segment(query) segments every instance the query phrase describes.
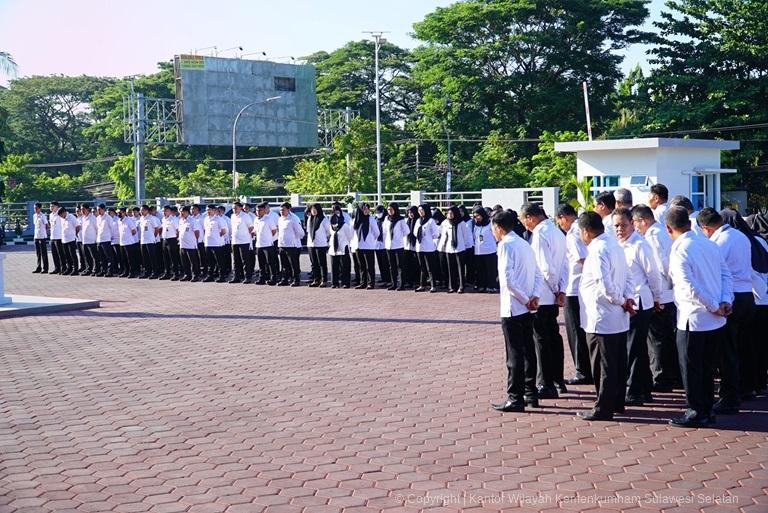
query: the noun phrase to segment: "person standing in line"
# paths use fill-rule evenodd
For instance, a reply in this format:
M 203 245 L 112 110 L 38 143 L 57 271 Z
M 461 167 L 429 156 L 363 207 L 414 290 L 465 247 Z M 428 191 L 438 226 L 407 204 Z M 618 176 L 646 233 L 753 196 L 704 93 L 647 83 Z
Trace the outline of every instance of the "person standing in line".
M 611 216 L 613 211 L 616 207 L 616 200 L 614 194 L 611 192 L 602 192 L 593 199 L 594 211 L 600 215 L 604 224 L 606 234 L 615 237 L 615 234 Z
M 651 316 L 654 309 L 658 309 L 661 305 L 662 283 L 661 275 L 650 245 L 634 228 L 631 211 L 627 208 L 622 207 L 614 210 L 612 217 L 617 239 L 624 252 L 630 275 L 635 287 L 633 299 L 637 307 L 636 314 L 631 317 L 626 347 L 625 379 L 627 388 L 625 398 L 625 405 L 640 406 L 652 400 L 652 379 L 647 341 Z
M 96 216 L 92 213 L 91 206 L 83 203 L 80 207 L 81 211 L 80 228 L 80 235 L 83 247 L 87 267 L 84 272 L 85 275 L 96 276 L 98 270 L 101 266 L 100 255 L 98 251 L 97 242 L 98 229 Z
M 82 238 L 82 230 L 81 232 L 83 215 L 80 204 L 75 207 L 76 231 L 76 248 L 78 256 L 78 262 L 79 264 L 77 269 L 79 274 L 83 275 L 87 275 L 87 259 Z
M 179 281 L 200 282 L 202 279 L 198 247 L 198 240 L 202 240 L 202 230 L 200 224 L 191 214 L 191 208 L 185 205 L 181 209 L 181 215 L 178 225 L 178 232 L 179 244 L 181 251 L 181 267 L 183 271 L 183 275 Z
M 535 254 L 538 267 L 543 277 L 545 285 L 540 297 L 538 310 L 533 317 L 533 326 L 538 362 L 537 384 L 539 388 L 539 397 L 543 399 L 555 399 L 567 390 L 564 379 L 564 350 L 557 320 L 560 306 L 565 305 L 566 265 L 566 238 L 560 230 L 547 216 L 543 208 L 538 203 L 525 203 L 521 209 L 521 220 L 526 228 L 532 233 L 530 242 Z
M 158 218 L 151 214 L 148 205 L 142 205 L 140 211 L 140 215 L 137 220 L 143 267 L 144 271 L 140 278 L 145 279 L 156 279 L 160 278 L 161 274 L 160 264 L 158 260 L 159 252 L 156 247 L 157 239 L 161 230 L 161 224 Z
M 118 276 L 122 275 L 126 267 L 125 256 L 120 244 L 120 238 L 118 221 L 119 219 L 117 208 L 113 207 L 109 207 L 107 212 L 112 225 L 112 248 L 115 254 L 115 262 L 116 262 L 114 274 Z
M 721 376 L 718 401 L 713 408 L 714 413 L 727 414 L 739 413 L 741 397 L 747 398 L 754 389 L 749 371 L 743 372 L 741 367 L 749 367 L 756 354 L 751 345 L 751 337 L 747 336 L 748 327 L 753 321 L 755 306 L 752 284 L 751 244 L 747 236 L 724 222 L 722 216 L 715 209 L 707 207 L 701 210 L 697 217 L 698 224 L 706 237 L 716 244 L 731 275 L 733 297 L 732 310 L 726 321 L 727 337 L 719 344 L 720 354 L 719 370 Z
M 65 258 L 63 252 L 63 248 L 61 240 L 62 234 L 62 220 L 58 213 L 60 206 L 57 201 L 52 201 L 50 204 L 49 225 L 50 229 L 51 249 L 52 256 L 54 267 L 50 274 L 61 274 L 63 270 L 63 263 Z
M 730 313 L 733 299 L 731 274 L 716 244 L 704 237 L 693 234 L 688 209 L 672 205 L 665 214 L 666 229 L 673 241 L 670 257 L 670 269 L 677 312 L 677 345 L 680 363 L 680 369 L 686 396 L 687 410 L 681 417 L 670 419 L 670 425 L 682 427 L 707 427 L 714 423 L 713 409 L 714 397 L 714 361 L 713 354 L 717 354 L 717 346 L 727 339 L 726 328 L 726 318 Z
M 755 384 L 757 393 L 764 394 L 768 386 L 768 345 L 764 341 L 764 335 L 759 327 L 768 325 L 768 272 L 760 272 L 753 269 L 753 292 L 755 296 L 756 310 L 753 326 L 752 335 L 752 344 L 757 350 L 755 368 L 756 375 Z M 768 253 L 768 242 L 760 236 L 756 236 L 755 239 L 762 247 Z
M 179 218 L 170 205 L 163 206 L 163 216 L 161 220 L 161 232 L 163 263 L 164 272 L 160 279 L 164 280 L 179 281 L 182 275 L 181 268 L 179 238 Z
M 632 208 L 633 221 L 635 228 L 645 239 L 651 248 L 662 279 L 662 290 L 659 305 L 652 311 L 649 327 L 648 344 L 649 360 L 653 381 L 652 388 L 653 392 L 671 392 L 680 382 L 675 330 L 677 314 L 669 271 L 669 258 L 672 244 L 672 240 L 666 230 L 665 226 L 656 220 L 653 210 L 645 205 L 638 205 Z
M 253 266 L 250 260 L 251 256 L 251 245 L 253 230 L 253 224 L 250 216 L 243 211 L 243 206 L 241 202 L 234 202 L 230 224 L 232 231 L 231 240 L 234 259 L 234 275 L 232 279 L 229 283 L 239 283 L 248 284 L 252 282 L 253 276 L 252 274 Z
M 623 251 L 614 237 L 606 234 L 604 221 L 597 212 L 586 212 L 579 217 L 578 224 L 582 240 L 589 250 L 584 262 L 579 291 L 581 320 L 587 336 L 594 382 L 597 395 L 594 407 L 589 411 L 577 413 L 580 418 L 591 421 L 612 420 L 615 413 L 623 414 L 626 382 L 623 378 L 625 363 L 621 361 L 622 355 L 626 350 L 627 334 L 629 330 L 629 317 L 634 314 L 634 286 Z
M 322 207 L 318 202 L 310 206 L 310 214 L 306 221 L 307 229 L 307 244 L 308 250 L 313 257 L 312 262 L 313 266 L 312 273 L 313 280 L 308 286 L 315 287 L 325 288 L 327 285 L 328 273 L 327 258 L 329 239 L 331 235 L 331 228 L 329 219 L 325 216 Z
M 278 230 L 278 228 L 273 216 L 268 215 L 269 207 L 269 203 L 263 202 L 256 207 L 256 218 L 253 225 L 254 242 L 259 266 L 259 279 L 255 284 L 260 285 L 267 284 L 271 286 L 275 286 L 280 278 L 277 250 L 274 245 L 274 237 Z
M 461 219 L 466 225 L 469 231 L 470 236 L 468 245 L 464 252 L 464 267 L 462 270 L 463 279 L 465 284 L 475 284 L 474 248 L 474 220 L 469 210 L 464 204 L 460 204 L 458 207 L 460 213 Z
M 36 249 L 37 266 L 33 273 L 38 273 L 47 274 L 49 270 L 49 263 L 47 247 L 48 231 L 50 226 L 48 217 L 42 211 L 42 203 L 35 203 L 34 208 L 33 220 L 35 249 Z
M 64 258 L 62 274 L 74 276 L 79 275 L 77 248 L 77 220 L 75 216 L 68 212 L 66 208 L 62 207 L 56 211 L 61 220 L 62 231 L 61 229 L 62 238 L 61 240 Z
M 576 220 L 578 216 L 576 210 L 568 204 L 561 204 L 558 208 L 556 219 L 559 227 L 566 235 L 566 277 L 564 316 L 567 337 L 575 369 L 575 375 L 571 378 L 566 380 L 566 384 L 577 385 L 586 385 L 593 384 L 589 350 L 586 339 L 586 334 L 581 324 L 579 297 L 579 289 L 584 261 L 588 253 L 587 248 L 582 239 Z
M 114 250 L 112 245 L 113 237 L 113 221 L 106 209 L 106 205 L 102 203 L 97 206 L 96 226 L 97 230 L 97 234 L 96 241 L 99 257 L 97 261 L 99 264 L 96 270 L 96 277 L 114 277 L 117 273 Z
M 697 235 L 706 237 L 701 228 L 697 220 L 698 213 L 695 209 L 693 204 L 690 199 L 682 195 L 675 195 L 669 202 L 669 207 L 676 206 L 683 206 L 688 212 L 692 231 Z
M 475 267 L 474 274 L 475 278 L 474 289 L 479 292 L 496 292 L 497 268 L 497 242 L 493 235 L 491 222 L 487 211 L 483 206 L 478 206 L 473 210 L 474 224 L 473 236 L 474 240 L 473 246 Z
M 216 206 L 212 204 L 207 206 L 207 215 L 204 220 L 204 242 L 209 264 L 215 262 L 215 266 L 209 267 L 209 275 L 202 281 L 209 282 L 225 283 L 227 275 L 225 272 L 226 266 L 224 261 L 226 257 L 224 248 L 225 244 L 224 239 L 227 233 L 227 224 L 218 214 L 218 210 Z
M 233 252 L 232 241 L 232 227 L 231 218 L 226 215 L 226 208 L 220 204 L 217 208 L 217 213 L 219 217 L 226 225 L 226 229 L 227 231 L 224 237 L 224 245 L 223 249 L 224 253 L 224 275 L 225 280 L 228 280 L 232 271 Z
M 358 206 L 354 216 L 353 227 L 354 232 L 352 241 L 352 245 L 357 248 L 358 258 L 360 269 L 361 283 L 354 288 L 358 289 L 375 289 L 375 254 L 379 233 L 378 224 L 374 216 L 371 215 L 370 209 L 367 203 L 360 203 Z
M 120 276 L 132 279 L 140 277 L 141 258 L 139 244 L 136 239 L 138 232 L 136 225 L 132 216 L 127 216 L 128 212 L 125 207 L 121 207 L 118 212 L 118 223 L 119 242 L 123 256 L 124 267 Z
M 464 293 L 464 289 L 465 285 L 463 272 L 464 268 L 464 257 L 466 249 L 470 246 L 470 240 L 472 237 L 467 226 L 462 219 L 459 209 L 455 206 L 451 206 L 448 210 L 446 216 L 446 220 L 440 225 L 440 235 L 438 243 L 438 250 L 444 253 L 447 259 L 447 271 L 448 293 Z
M 650 191 L 648 197 L 648 205 L 652 211 L 656 221 L 663 224 L 664 220 L 664 215 L 668 208 L 667 202 L 669 197 L 668 188 L 663 184 L 655 184 L 650 187 Z
M 201 206 L 196 204 L 191 206 L 191 216 L 198 224 L 201 230 L 201 235 L 198 239 L 198 250 L 201 269 L 201 276 L 207 277 L 209 269 L 208 266 L 207 254 L 204 242 L 204 221 L 206 216 L 201 211 Z M 215 266 L 215 262 L 211 262 L 211 266 Z
M 536 357 L 533 336 L 533 312 L 537 310 L 539 291 L 544 287 L 542 277 L 537 267 L 534 253 L 529 244 L 513 232 L 515 218 L 508 212 L 501 212 L 493 216 L 492 227 L 494 237 L 498 242 L 498 272 L 500 287 L 500 312 L 502 331 L 505 340 L 507 375 L 507 398 L 504 402 L 491 405 L 494 410 L 502 412 L 524 412 L 526 404 L 538 408 L 538 401 L 536 383 Z
M 620 208 L 631 209 L 633 206 L 633 199 L 632 192 L 625 188 L 618 188 L 613 193 L 615 201 L 615 207 Z
M 387 290 L 404 290 L 404 246 L 405 240 L 408 234 L 408 226 L 400 211 L 398 202 L 391 202 L 387 209 L 387 214 L 381 226 L 381 236 L 389 265 L 391 281 Z
M 302 244 L 302 239 L 305 234 L 298 217 L 292 211 L 291 203 L 285 202 L 280 206 L 280 218 L 278 222 L 278 245 L 282 262 L 283 277 L 277 286 L 288 286 L 297 287 L 301 285 L 300 255 L 300 251 Z
M 350 257 L 349 244 L 354 235 L 352 225 L 344 212 L 340 203 L 334 203 L 332 207 L 332 214 L 329 222 L 330 232 L 330 237 L 328 254 L 332 257 L 332 288 L 339 288 L 339 286 L 349 290 L 351 283 L 351 261 Z
M 419 212 L 417 206 L 410 206 L 407 210 L 406 221 L 408 232 L 404 238 L 403 267 L 403 287 L 416 289 L 420 280 L 420 271 L 416 249 L 416 245 L 417 241 L 415 233 L 416 224 L 419 219 Z
M 380 275 L 379 281 L 383 284 L 391 284 L 391 278 L 390 267 L 385 246 L 384 239 L 383 224 L 387 215 L 387 211 L 383 205 L 377 205 L 374 212 L 374 216 L 376 220 L 379 233 L 377 240 L 376 249 L 375 253 Z
M 442 226 L 446 219 L 445 215 L 440 208 L 436 207 L 432 209 L 432 219 L 436 226 L 438 236 L 436 240 L 435 240 L 437 264 L 435 267 L 434 272 L 436 288 L 448 288 L 448 264 L 447 255 L 443 249 L 438 244 Z
M 248 263 L 250 270 L 250 275 L 253 277 L 256 271 L 256 257 L 255 232 L 251 231 L 252 236 L 250 246 Z M 247 203 L 243 203 L 243 212 L 248 218 L 248 226 L 252 229 L 255 227 L 256 215 L 254 212 L 254 205 Z
M 431 210 L 428 204 L 423 204 L 418 207 L 419 218 L 414 226 L 413 233 L 416 238 L 416 252 L 421 272 L 420 273 L 419 287 L 415 289 L 418 292 L 425 291 L 429 280 L 430 287 L 429 291 L 433 293 L 437 292 L 437 275 L 439 264 L 437 252 L 436 241 L 439 237 L 440 231 L 437 225 L 431 215 Z

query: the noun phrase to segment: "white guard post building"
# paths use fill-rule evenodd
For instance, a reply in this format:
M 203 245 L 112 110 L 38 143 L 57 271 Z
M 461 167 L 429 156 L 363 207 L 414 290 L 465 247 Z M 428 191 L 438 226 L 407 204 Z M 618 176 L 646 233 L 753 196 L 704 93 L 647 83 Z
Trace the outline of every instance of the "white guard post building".
M 668 186 L 670 200 L 674 195 L 684 195 L 690 198 L 696 210 L 706 207 L 721 208 L 721 196 L 720 175 L 724 173 L 735 173 L 736 169 L 720 169 L 721 150 L 737 150 L 741 147 L 739 141 L 708 140 L 666 138 L 639 138 L 634 139 L 600 140 L 555 143 L 555 150 L 559 152 L 575 152 L 577 157 L 577 179 L 591 178 L 593 195 L 622 187 L 632 191 L 634 204 L 646 203 L 651 186 L 658 183 Z

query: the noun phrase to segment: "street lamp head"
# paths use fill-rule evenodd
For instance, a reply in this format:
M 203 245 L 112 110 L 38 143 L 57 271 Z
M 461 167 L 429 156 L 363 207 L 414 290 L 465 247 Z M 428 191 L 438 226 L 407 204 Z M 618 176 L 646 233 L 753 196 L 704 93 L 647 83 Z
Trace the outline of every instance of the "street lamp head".
M 283 97 L 281 96 L 274 96 L 276 97 L 271 97 L 266 99 L 265 102 L 268 102 L 280 100 Z

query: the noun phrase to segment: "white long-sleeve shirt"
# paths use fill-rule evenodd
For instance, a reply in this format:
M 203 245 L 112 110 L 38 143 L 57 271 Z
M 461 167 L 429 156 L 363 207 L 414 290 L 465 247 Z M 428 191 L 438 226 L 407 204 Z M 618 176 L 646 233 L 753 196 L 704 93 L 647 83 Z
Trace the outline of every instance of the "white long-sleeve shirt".
M 665 223 L 664 216 L 668 208 L 667 203 L 663 203 L 658 205 L 652 210 L 655 220 L 663 225 Z
M 179 237 L 179 230 L 180 218 L 174 215 L 164 216 L 161 220 L 161 237 L 163 240 L 177 238 Z
M 451 222 L 446 219 L 440 226 L 440 235 L 437 247 L 439 251 L 447 253 L 460 253 L 472 247 L 472 235 L 468 227 L 465 222 L 459 222 L 456 227 L 456 248 L 454 248 L 452 243 L 453 237 L 453 231 Z
M 672 283 L 669 273 L 669 260 L 671 249 L 673 242 L 662 223 L 656 222 L 647 229 L 644 237 L 652 249 L 657 266 L 661 274 L 662 282 L 662 290 L 660 298 L 660 302 L 663 304 L 673 303 L 674 299 Z
M 635 288 L 633 297 L 638 309 L 648 310 L 654 307 L 654 302 L 661 302 L 662 286 L 662 278 L 651 247 L 639 232 L 635 231 L 626 240 L 618 242 L 624 251 L 631 278 Z
M 584 262 L 579 292 L 581 321 L 582 326 L 587 333 L 607 335 L 627 332 L 629 328 L 629 315 L 623 308 L 625 301 L 634 296 L 634 287 L 624 254 L 615 237 L 604 233 L 591 241 L 588 247 L 588 254 Z
M 566 235 L 566 257 L 567 275 L 565 291 L 566 296 L 578 296 L 583 266 L 583 262 L 588 253 L 587 247 L 582 240 L 580 230 L 576 222 L 574 222 Z
M 111 217 L 105 212 L 105 213 L 96 217 L 97 237 L 96 239 L 97 243 L 112 242 L 113 238 L 113 221 Z
M 119 237 L 119 246 L 128 246 L 136 243 L 135 236 L 136 226 L 132 217 L 124 216 L 123 218 L 119 218 L 117 222 Z
M 405 245 L 405 239 L 408 234 L 408 230 L 407 219 L 403 218 L 398 219 L 393 227 L 388 215 L 382 223 L 382 235 L 383 237 L 384 249 L 391 250 L 403 249 Z
M 153 244 L 157 242 L 156 230 L 161 228 L 161 222 L 156 216 L 149 214 L 141 216 L 138 221 L 138 225 L 140 233 L 140 240 L 141 244 Z
M 49 216 L 50 236 L 51 240 L 61 240 L 62 236 L 62 227 L 63 219 L 56 213 L 50 212 Z
M 288 216 L 280 216 L 278 223 L 278 246 L 281 248 L 300 248 L 302 244 L 301 240 L 305 234 L 298 217 L 294 213 L 289 213 Z
M 199 222 L 194 217 L 190 215 L 186 219 L 182 217 L 179 219 L 178 228 L 179 245 L 181 249 L 192 250 L 196 250 L 198 247 L 198 237 L 202 237 L 202 228 Z M 196 237 L 195 231 L 199 232 Z
M 423 218 L 419 218 L 415 224 L 413 230 L 413 235 L 417 237 L 416 248 L 415 247 L 416 252 L 428 252 L 437 251 L 436 242 L 440 235 L 440 230 L 434 219 L 430 218 L 423 224 L 422 233 L 422 238 L 419 242 L 418 237 L 419 228 L 422 226 Z
M 367 235 L 364 239 L 361 230 L 355 230 L 353 225 L 353 238 L 350 244 L 350 246 L 356 250 L 373 250 L 377 249 L 377 241 L 379 234 L 378 224 L 374 216 L 370 215 L 369 218 L 369 227 Z
M 76 229 L 78 222 L 76 217 L 72 214 L 68 213 L 65 219 L 59 218 L 63 220 L 61 224 L 62 228 L 61 232 L 62 236 L 61 237 L 62 243 L 67 243 L 72 242 L 77 240 L 77 236 Z
M 716 244 L 706 238 L 689 231 L 677 237 L 673 244 L 670 256 L 670 275 L 673 281 L 675 303 L 677 307 L 677 330 L 700 331 L 712 331 L 725 325 L 726 318 L 715 314 L 721 302 L 733 303 L 731 274 Z
M 265 248 L 273 245 L 277 230 L 277 220 L 272 216 L 265 214 L 262 218 L 257 217 L 254 221 L 253 224 L 255 239 L 255 248 Z M 275 233 L 273 236 L 273 229 Z
M 252 225 L 251 217 L 246 213 L 241 211 L 239 215 L 233 212 L 230 221 L 229 225 L 232 231 L 231 236 L 231 245 L 251 244 L 252 238 L 249 229 Z
M 96 216 L 92 213 L 87 214 L 89 215 L 81 217 L 81 224 L 80 237 L 83 244 L 95 244 L 97 241 L 98 229 Z
M 528 243 L 513 232 L 509 232 L 498 244 L 497 248 L 499 281 L 500 285 L 500 314 L 501 318 L 518 316 L 529 312 L 527 305 L 532 297 L 538 297 L 542 288 L 545 287 L 542 277 L 537 267 L 535 256 L 532 249 Z
M 566 280 L 567 276 L 564 276 L 567 249 L 566 239 L 561 230 L 549 219 L 545 219 L 534 227 L 531 238 L 530 243 L 536 257 L 536 261 L 545 283 L 540 299 L 540 305 L 552 305 L 556 303 L 556 294 L 561 291 L 565 291 Z
M 33 214 L 34 234 L 34 239 L 48 239 L 47 227 L 49 224 L 48 218 L 43 212 Z
M 213 216 L 206 216 L 203 222 L 204 232 L 203 241 L 206 248 L 211 247 L 220 247 L 225 245 L 225 238 L 227 231 L 227 223 L 218 214 Z
M 733 293 L 743 293 L 752 291 L 752 275 L 751 252 L 751 244 L 748 237 L 738 230 L 725 223 L 713 233 L 710 240 L 718 246 L 732 277 L 733 289 Z
M 475 224 L 473 232 L 474 244 L 474 254 L 479 256 L 492 254 L 497 252 L 497 243 L 493 235 L 491 224 L 490 222 L 483 226 Z
M 329 247 L 328 254 L 331 256 L 343 256 L 346 252 L 354 235 L 351 223 L 346 220 L 339 230 L 335 231 L 331 228 L 330 233 Z M 338 249 L 336 249 L 336 245 L 334 239 L 336 239 Z
M 311 223 L 313 223 L 311 216 L 307 221 L 307 247 L 328 247 L 328 243 L 331 231 L 329 217 L 324 216 L 313 237 Z

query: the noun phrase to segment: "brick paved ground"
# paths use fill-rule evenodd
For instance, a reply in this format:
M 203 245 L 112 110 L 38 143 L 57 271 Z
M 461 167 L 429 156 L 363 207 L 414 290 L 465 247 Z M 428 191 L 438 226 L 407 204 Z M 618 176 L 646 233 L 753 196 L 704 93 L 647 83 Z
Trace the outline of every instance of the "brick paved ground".
M 503 349 L 497 317 L 497 295 L 419 295 L 409 292 L 298 289 L 31 275 L 33 255 L 28 250 L 9 253 L 6 277 L 9 292 L 102 299 L 101 310 L 0 321 L 0 512 L 113 512 L 346 513 L 481 510 L 538 511 L 768 511 L 768 399 L 751 402 L 754 413 L 720 418 L 717 430 L 671 429 L 665 421 L 682 409 L 680 394 L 662 394 L 652 408 L 632 408 L 620 422 L 588 423 L 574 419 L 574 412 L 588 406 L 593 397 L 590 387 L 575 387 L 567 396 L 531 413 L 502 415 L 489 410 L 488 401 L 501 399 L 504 381 Z

